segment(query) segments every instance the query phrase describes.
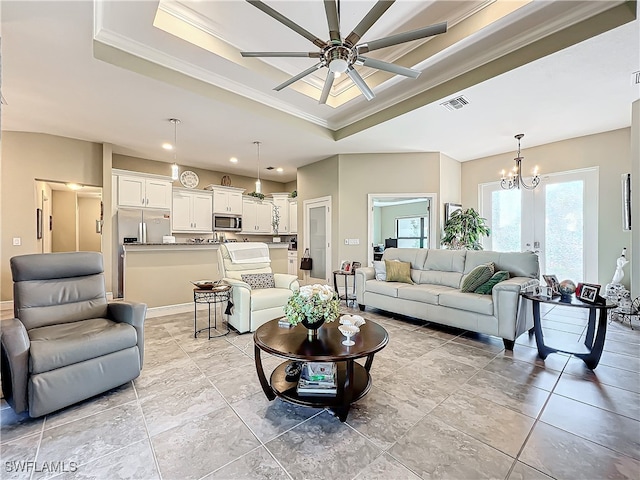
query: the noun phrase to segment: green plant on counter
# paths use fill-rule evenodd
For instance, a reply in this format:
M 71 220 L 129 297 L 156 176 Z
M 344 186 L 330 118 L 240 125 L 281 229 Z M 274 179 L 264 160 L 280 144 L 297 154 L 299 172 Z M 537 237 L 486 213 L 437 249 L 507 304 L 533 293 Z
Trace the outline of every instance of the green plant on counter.
M 278 232 L 280 220 L 280 216 L 279 211 L 280 207 L 275 205 L 274 204 L 273 211 L 272 223 L 273 231 L 274 235 L 278 235 Z
M 254 191 L 247 194 L 249 196 L 255 197 L 261 199 L 259 200 L 264 200 L 265 196 L 264 194 L 260 193 Z
M 472 208 L 464 210 L 458 210 L 454 212 L 444 226 L 444 236 L 441 241 L 441 244 L 451 249 L 459 250 L 463 249 L 468 250 L 482 250 L 481 240 L 483 236 L 490 236 L 490 230 L 486 223 L 486 219 L 479 216 L 479 213 Z
M 290 194 L 289 197 L 292 198 L 296 198 L 297 196 L 297 190 L 293 190 Z

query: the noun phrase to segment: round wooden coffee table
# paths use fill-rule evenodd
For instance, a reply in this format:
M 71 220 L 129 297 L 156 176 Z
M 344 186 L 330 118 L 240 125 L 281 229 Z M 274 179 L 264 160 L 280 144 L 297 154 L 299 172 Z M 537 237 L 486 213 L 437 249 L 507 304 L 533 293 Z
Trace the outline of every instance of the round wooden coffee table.
M 338 329 L 339 322 L 325 323 L 318 331 L 318 338 L 311 341 L 307 339 L 307 329 L 300 324 L 292 328 L 280 327 L 276 319 L 266 323 L 257 329 L 254 334 L 255 365 L 259 380 L 267 398 L 272 401 L 278 396 L 287 401 L 300 405 L 323 408 L 328 407 L 334 411 L 341 421 L 345 422 L 351 404 L 367 394 L 371 386 L 370 370 L 375 354 L 388 344 L 388 334 L 382 326 L 370 321 L 360 327 L 360 332 L 352 338 L 356 345 L 348 347 L 341 344 L 345 338 Z M 285 368 L 294 361 L 337 362 L 337 379 L 338 389 L 336 395 L 300 396 L 297 392 L 297 379 L 293 381 L 286 381 Z M 262 351 L 287 360 L 279 365 L 273 372 L 268 382 L 264 373 L 261 356 Z M 364 357 L 368 358 L 364 366 L 354 361 Z

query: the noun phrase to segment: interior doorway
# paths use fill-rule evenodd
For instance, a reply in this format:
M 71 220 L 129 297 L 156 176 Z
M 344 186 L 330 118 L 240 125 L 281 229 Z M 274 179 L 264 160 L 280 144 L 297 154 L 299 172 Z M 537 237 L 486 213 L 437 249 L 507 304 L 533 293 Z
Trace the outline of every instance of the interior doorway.
M 598 278 L 598 167 L 546 175 L 535 190 L 503 190 L 498 182 L 480 185 L 480 213 L 487 221 L 492 234 L 483 241 L 485 249 L 499 251 L 535 251 L 539 256 L 541 274 L 555 274 L 559 280 L 570 279 L 576 282 L 597 282 Z
M 36 180 L 35 184 L 36 190 L 37 220 L 37 239 L 39 243 L 39 252 L 44 253 L 78 251 L 102 251 L 102 187 L 79 185 L 67 182 L 59 182 L 44 180 Z
M 312 260 L 312 269 L 305 274 L 307 283 L 331 283 L 329 276 L 332 271 L 331 266 L 332 253 L 331 244 L 331 196 L 312 199 L 303 201 L 304 213 L 304 250 L 308 249 Z

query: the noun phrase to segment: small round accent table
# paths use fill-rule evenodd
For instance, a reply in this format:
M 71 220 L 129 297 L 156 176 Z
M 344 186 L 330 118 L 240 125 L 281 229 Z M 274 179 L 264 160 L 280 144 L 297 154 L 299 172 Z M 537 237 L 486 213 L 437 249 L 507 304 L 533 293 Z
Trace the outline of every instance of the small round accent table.
M 218 305 L 229 301 L 232 287 L 229 285 L 222 285 L 209 289 L 193 288 L 194 302 L 194 339 L 200 333 L 206 330 L 208 334 L 208 339 L 215 338 L 227 335 L 230 330 L 227 322 L 226 331 L 215 335 L 211 335 L 211 329 L 217 331 L 217 325 Z M 198 304 L 208 304 L 208 326 L 197 330 L 197 308 Z M 213 303 L 214 323 L 212 327 L 211 323 L 211 306 Z M 221 317 L 224 315 L 221 312 Z
M 344 279 L 345 295 L 339 295 L 339 300 L 345 300 L 347 308 L 350 302 L 356 303 L 355 276 L 355 269 L 351 270 L 353 271 L 347 272 L 340 270 L 333 271 L 333 278 L 334 288 L 336 292 L 339 292 L 338 287 L 337 276 L 339 275 L 343 277 Z M 352 293 L 349 293 L 348 282 L 349 277 L 353 277 L 353 282 Z
M 531 301 L 533 310 L 534 329 L 539 358 L 545 359 L 551 353 L 561 352 L 571 354 L 583 360 L 588 368 L 593 370 L 597 367 L 602 354 L 606 332 L 608 310 L 614 309 L 616 305 L 608 302 L 593 304 L 583 302 L 572 297 L 571 301 L 567 302 L 560 301 L 560 297 L 548 298 L 525 293 L 521 295 L 526 299 Z M 553 342 L 545 343 L 540 317 L 540 302 L 570 308 L 589 308 L 589 317 L 587 330 L 584 342 Z M 597 327 L 596 324 L 596 313 L 599 313 Z
M 344 346 L 342 342 L 344 337 L 338 329 L 339 321 L 326 323 L 319 329 L 317 338 L 309 340 L 307 336 L 307 329 L 300 324 L 292 328 L 280 327 L 276 318 L 264 324 L 254 332 L 254 345 L 256 372 L 266 397 L 271 401 L 278 397 L 295 404 L 322 408 L 327 407 L 332 409 L 343 423 L 346 420 L 351 404 L 365 396 L 371 388 L 371 376 L 369 372 L 373 363 L 374 355 L 387 345 L 389 338 L 385 328 L 369 320 L 360 327 L 360 332 L 353 338 L 355 346 Z M 294 361 L 329 362 L 337 362 L 337 395 L 302 396 L 297 393 L 298 380 L 290 381 L 286 379 L 286 367 Z M 286 360 L 272 372 L 270 382 L 266 379 L 261 359 L 262 351 Z M 357 358 L 366 358 L 365 366 L 355 362 Z

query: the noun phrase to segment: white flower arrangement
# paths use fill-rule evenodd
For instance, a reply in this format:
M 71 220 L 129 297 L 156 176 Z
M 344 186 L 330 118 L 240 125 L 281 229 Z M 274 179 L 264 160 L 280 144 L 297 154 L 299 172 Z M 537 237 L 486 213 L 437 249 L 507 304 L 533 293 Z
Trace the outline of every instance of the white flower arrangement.
M 327 285 L 316 284 L 303 286 L 290 297 L 284 309 L 287 320 L 294 326 L 304 320 L 311 324 L 315 323 L 330 322 L 336 320 L 339 314 L 339 301 L 338 296 L 334 289 Z

